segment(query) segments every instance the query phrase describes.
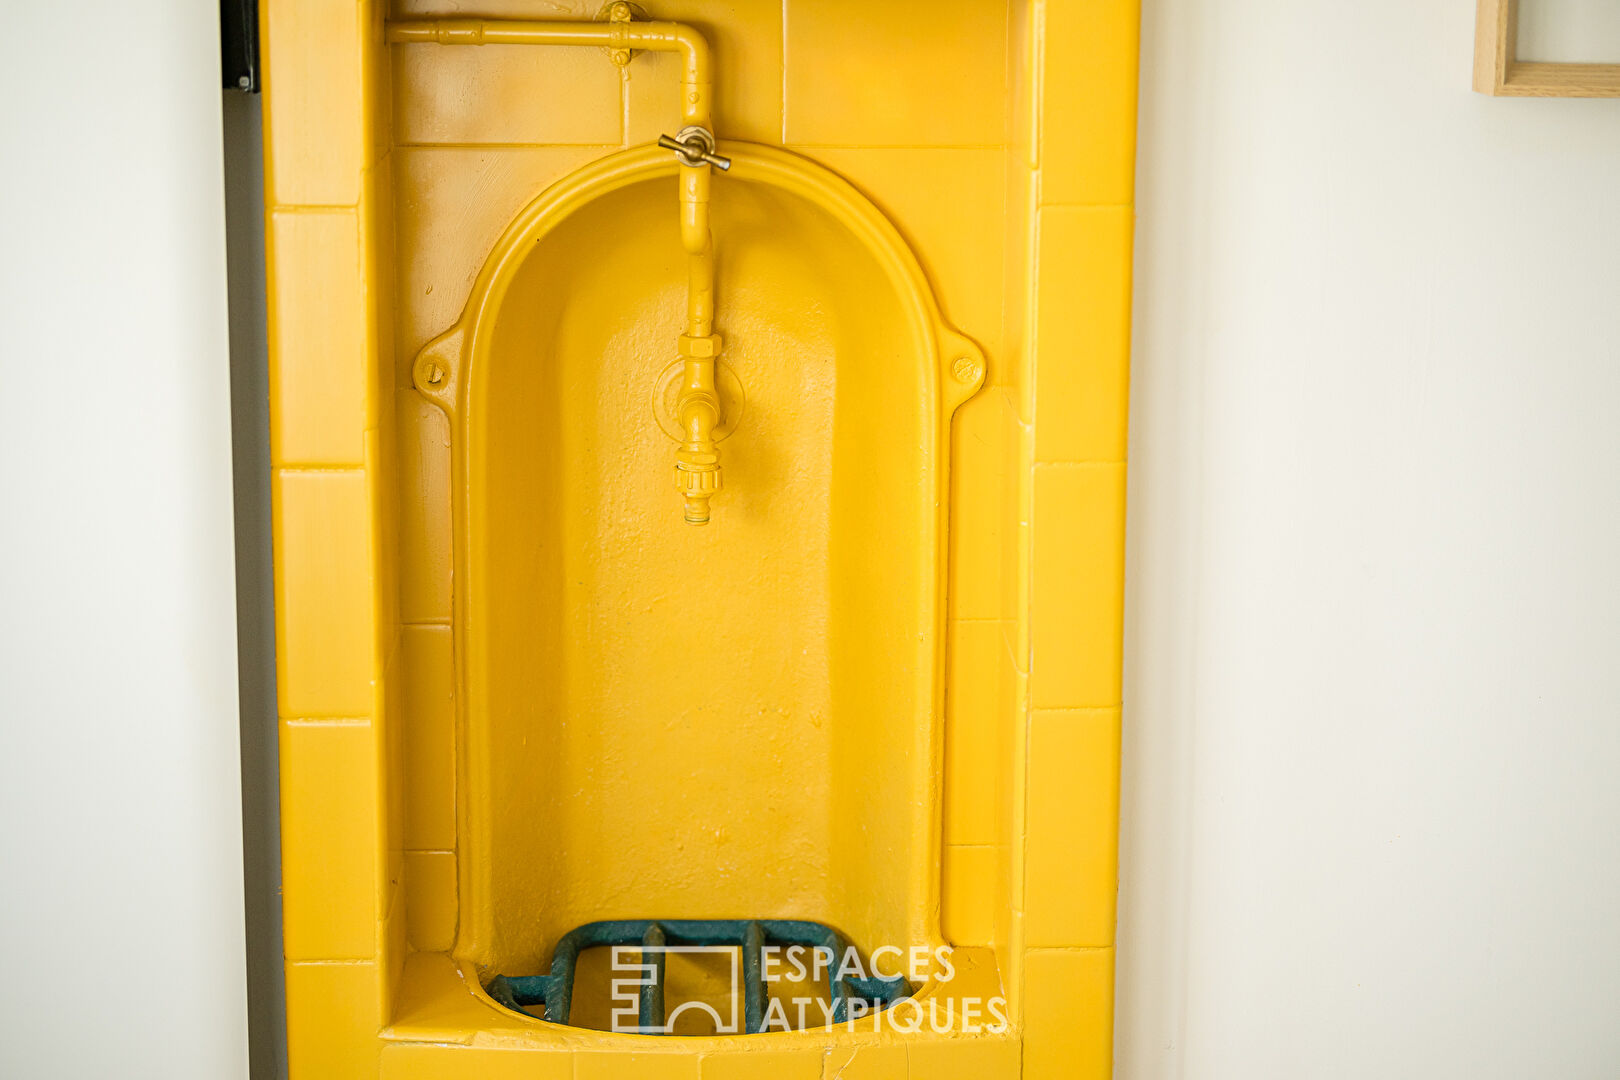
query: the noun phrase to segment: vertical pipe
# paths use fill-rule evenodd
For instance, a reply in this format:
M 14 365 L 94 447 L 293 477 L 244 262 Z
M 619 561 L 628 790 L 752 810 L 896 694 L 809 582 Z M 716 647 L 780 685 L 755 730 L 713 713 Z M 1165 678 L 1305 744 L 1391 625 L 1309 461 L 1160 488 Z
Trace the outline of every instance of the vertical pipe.
M 763 958 L 764 934 L 760 922 L 749 922 L 746 928 L 742 953 L 742 961 L 745 1002 L 745 1030 L 749 1033 L 761 1033 L 764 1029 L 764 1019 L 766 988 L 763 976 Z
M 714 315 L 715 263 L 713 247 L 711 242 L 702 251 L 688 254 L 688 335 L 695 338 L 708 337 L 712 332 Z
M 660 1034 L 665 1021 L 664 981 L 666 955 L 663 949 L 666 938 L 659 924 L 653 921 L 643 933 L 641 963 L 653 968 L 651 980 L 640 987 L 638 1024 L 643 1034 Z

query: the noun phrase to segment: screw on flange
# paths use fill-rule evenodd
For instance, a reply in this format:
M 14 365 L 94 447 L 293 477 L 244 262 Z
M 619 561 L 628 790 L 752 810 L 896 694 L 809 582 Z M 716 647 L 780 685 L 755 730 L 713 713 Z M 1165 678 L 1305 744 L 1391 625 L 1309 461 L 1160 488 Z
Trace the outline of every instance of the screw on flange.
M 966 385 L 970 385 L 976 382 L 982 377 L 983 369 L 977 358 L 964 354 L 954 359 L 952 366 L 952 373 L 959 382 Z
M 449 376 L 449 369 L 438 360 L 427 358 L 419 362 L 415 375 L 417 385 L 423 389 L 434 389 L 441 388 L 446 382 Z

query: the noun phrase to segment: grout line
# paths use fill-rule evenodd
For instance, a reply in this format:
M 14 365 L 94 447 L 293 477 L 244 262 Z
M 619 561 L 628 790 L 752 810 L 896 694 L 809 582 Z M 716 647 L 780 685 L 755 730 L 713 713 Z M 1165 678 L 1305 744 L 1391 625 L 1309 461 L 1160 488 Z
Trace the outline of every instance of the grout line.
M 274 465 L 274 471 L 278 473 L 311 474 L 335 474 L 342 475 L 355 474 L 364 475 L 367 471 L 364 464 L 344 465 L 316 465 Z
M 431 848 L 426 849 L 414 848 L 402 848 L 402 853 L 408 855 L 456 855 L 455 849 Z
M 361 727 L 370 725 L 372 718 L 368 715 L 344 715 L 340 716 L 309 716 L 279 717 L 282 723 L 291 726 L 313 727 L 317 726 L 344 727 Z

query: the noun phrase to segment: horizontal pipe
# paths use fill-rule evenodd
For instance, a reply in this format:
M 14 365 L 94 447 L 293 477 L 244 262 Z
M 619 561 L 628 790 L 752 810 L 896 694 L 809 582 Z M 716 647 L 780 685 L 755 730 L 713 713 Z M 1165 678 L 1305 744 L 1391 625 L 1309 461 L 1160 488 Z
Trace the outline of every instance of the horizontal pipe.
M 684 123 L 710 128 L 712 84 L 709 49 L 705 37 L 688 25 L 672 22 L 601 22 L 457 18 L 388 21 L 385 39 L 390 43 L 433 43 L 449 45 L 518 45 L 595 46 L 607 48 L 681 53 L 683 65 L 681 105 Z

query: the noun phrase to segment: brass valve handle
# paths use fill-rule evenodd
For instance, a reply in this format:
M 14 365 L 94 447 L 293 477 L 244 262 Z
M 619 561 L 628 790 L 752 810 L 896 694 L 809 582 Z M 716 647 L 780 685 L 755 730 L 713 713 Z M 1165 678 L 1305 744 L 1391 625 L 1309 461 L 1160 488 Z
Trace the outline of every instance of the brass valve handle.
M 731 167 L 731 159 L 717 154 L 715 137 L 705 127 L 689 126 L 681 130 L 676 136 L 659 135 L 658 146 L 674 151 L 682 164 L 694 167 L 706 163 L 724 171 Z

